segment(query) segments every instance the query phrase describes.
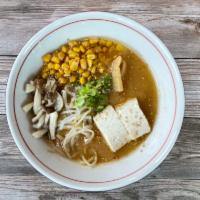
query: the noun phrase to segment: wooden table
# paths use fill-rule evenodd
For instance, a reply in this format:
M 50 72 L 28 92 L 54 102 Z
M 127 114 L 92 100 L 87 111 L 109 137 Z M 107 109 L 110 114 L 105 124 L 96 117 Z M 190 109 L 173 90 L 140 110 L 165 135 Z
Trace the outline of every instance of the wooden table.
M 1 0 L 0 3 L 0 199 L 38 199 L 42 200 L 67 199 L 86 199 L 90 200 L 97 199 L 103 199 L 110 200 L 115 199 L 132 200 L 153 200 L 158 199 L 167 200 L 171 199 L 182 200 L 187 200 L 200 199 L 200 0 L 125 0 L 121 1 L 113 0 L 110 1 L 106 0 L 97 1 L 93 0 L 87 0 L 83 1 L 79 0 L 70 1 L 58 0 Z M 186 102 L 185 116 L 181 132 L 177 141 L 171 152 L 162 164 L 148 176 L 139 182 L 117 190 L 95 193 L 77 191 L 72 189 L 63 187 L 51 181 L 37 172 L 23 157 L 16 146 L 10 133 L 7 123 L 5 112 L 5 96 L 6 86 L 10 70 L 15 59 L 20 50 L 24 45 L 35 33 L 46 25 L 61 17 L 71 14 L 84 11 L 107 11 L 123 15 L 131 18 L 146 26 L 161 38 L 172 53 L 175 58 L 178 65 L 184 82 Z

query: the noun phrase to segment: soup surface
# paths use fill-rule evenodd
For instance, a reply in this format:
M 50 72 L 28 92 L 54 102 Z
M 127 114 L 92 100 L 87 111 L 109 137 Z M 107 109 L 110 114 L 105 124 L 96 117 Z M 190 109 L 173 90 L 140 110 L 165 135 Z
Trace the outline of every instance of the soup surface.
M 134 97 L 138 99 L 140 106 L 148 120 L 150 124 L 151 128 L 153 128 L 156 117 L 158 103 L 158 99 L 156 85 L 148 66 L 142 58 L 132 50 L 121 43 L 108 39 L 104 39 L 112 42 L 114 44 L 119 45 L 120 51 L 114 49 L 111 52 L 107 51 L 102 53 L 105 59 L 104 61 L 106 66 L 110 66 L 113 59 L 116 55 L 121 55 L 127 64 L 127 73 L 125 73 L 125 77 L 123 78 L 124 90 L 122 93 L 111 92 L 109 99 L 109 103 L 114 106 L 121 103 L 125 102 L 126 100 Z M 85 145 L 82 138 L 79 139 L 76 144 L 76 147 L 73 152 L 75 156 L 71 159 L 80 160 L 80 155 L 84 152 L 87 158 L 91 157 L 90 152 L 91 149 L 95 149 L 97 153 L 98 157 L 98 163 L 108 162 L 117 159 L 119 159 L 133 151 L 140 145 L 141 145 L 148 135 L 141 137 L 134 141 L 132 141 L 116 152 L 112 152 L 106 143 L 99 130 L 94 126 L 95 136 L 91 143 L 86 146 Z M 46 140 L 51 143 L 51 145 L 56 145 L 52 141 Z

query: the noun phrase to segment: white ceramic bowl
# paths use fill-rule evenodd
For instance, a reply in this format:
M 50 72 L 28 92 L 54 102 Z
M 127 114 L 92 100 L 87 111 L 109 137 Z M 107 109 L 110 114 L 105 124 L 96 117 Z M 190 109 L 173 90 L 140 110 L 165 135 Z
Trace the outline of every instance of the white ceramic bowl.
M 31 38 L 21 51 L 14 64 L 9 78 L 7 90 L 7 99 L 6 103 L 8 123 L 13 137 L 18 147 L 26 159 L 41 173 L 50 179 L 62 185 L 80 190 L 99 191 L 114 189 L 124 186 L 139 180 L 151 172 L 161 163 L 171 150 L 176 140 L 180 130 L 184 113 L 184 93 L 182 81 L 176 63 L 168 50 L 165 46 L 153 33 L 134 21 L 125 17 L 108 13 L 98 12 L 88 12 L 68 16 L 58 20 L 44 28 Z M 32 138 L 29 128 L 29 122 L 21 107 L 27 97 L 24 91 L 24 85 L 29 77 L 36 73 L 42 63 L 41 56 L 48 52 L 53 50 L 58 47 L 69 39 L 74 39 L 86 36 L 101 36 L 115 39 L 121 41 L 139 53 L 148 64 L 154 76 L 157 85 L 159 97 L 159 106 L 158 113 L 154 128 L 145 142 L 135 151 L 126 157 L 120 160 L 101 165 L 91 169 L 83 166 L 64 158 L 59 155 L 50 153 L 49 148 L 43 141 Z

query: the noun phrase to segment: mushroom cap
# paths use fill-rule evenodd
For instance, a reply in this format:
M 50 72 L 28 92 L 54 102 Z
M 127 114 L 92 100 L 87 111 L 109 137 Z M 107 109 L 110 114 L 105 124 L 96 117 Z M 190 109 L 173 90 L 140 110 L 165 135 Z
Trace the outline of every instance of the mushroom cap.
M 56 112 L 52 112 L 54 113 L 50 113 L 49 126 L 50 135 L 52 140 L 56 139 L 55 138 L 55 133 L 57 126 L 58 113 Z
M 38 88 L 36 88 L 34 97 L 33 106 L 33 110 L 35 115 L 37 115 L 40 110 L 41 110 L 42 106 L 42 97 L 40 92 Z

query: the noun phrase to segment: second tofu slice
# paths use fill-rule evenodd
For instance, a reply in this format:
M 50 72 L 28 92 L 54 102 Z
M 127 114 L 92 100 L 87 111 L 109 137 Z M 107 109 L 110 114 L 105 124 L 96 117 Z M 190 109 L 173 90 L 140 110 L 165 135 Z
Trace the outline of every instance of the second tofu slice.
M 150 132 L 150 127 L 148 122 L 144 114 L 140 108 L 138 102 L 136 98 L 129 100 L 123 104 L 117 106 L 115 109 L 118 114 L 121 121 L 123 123 L 127 130 L 131 138 L 131 140 L 135 140 L 135 139 L 144 135 L 145 134 Z
M 96 125 L 101 132 L 104 138 L 112 151 L 115 152 L 118 150 L 127 143 L 131 141 L 131 139 L 127 131 L 116 112 L 112 106 L 107 106 L 102 112 L 98 114 L 93 118 Z

